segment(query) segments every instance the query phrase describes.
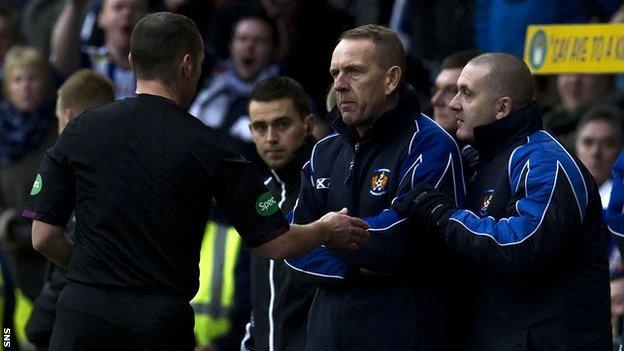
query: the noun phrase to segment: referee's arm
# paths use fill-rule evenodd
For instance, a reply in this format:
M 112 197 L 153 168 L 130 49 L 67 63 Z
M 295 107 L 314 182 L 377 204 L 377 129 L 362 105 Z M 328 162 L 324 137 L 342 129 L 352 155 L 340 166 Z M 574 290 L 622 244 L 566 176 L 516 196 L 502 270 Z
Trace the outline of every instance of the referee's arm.
M 37 220 L 33 220 L 32 231 L 32 240 L 33 248 L 41 253 L 47 258 L 54 263 L 65 268 L 68 266 L 73 244 L 65 233 L 64 228 L 58 226 L 45 223 Z

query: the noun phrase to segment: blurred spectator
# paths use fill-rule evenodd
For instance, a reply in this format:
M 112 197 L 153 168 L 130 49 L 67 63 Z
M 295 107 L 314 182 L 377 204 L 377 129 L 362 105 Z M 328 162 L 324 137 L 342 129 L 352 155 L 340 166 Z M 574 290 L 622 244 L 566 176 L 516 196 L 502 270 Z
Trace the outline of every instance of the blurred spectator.
M 58 95 L 56 105 L 56 116 L 58 120 L 58 133 L 60 134 L 68 122 L 75 118 L 83 112 L 88 109 L 103 105 L 114 101 L 115 97 L 112 85 L 108 79 L 100 74 L 88 69 L 82 69 L 71 75 L 58 90 Z M 26 331 L 29 340 L 41 350 L 46 350 L 49 344 L 56 313 L 56 303 L 61 292 L 67 283 L 66 270 L 49 262 L 44 287 L 36 299 L 34 308 L 28 320 Z M 66 226 L 68 234 L 72 239 L 76 224 L 74 215 Z
M 574 134 L 581 116 L 593 106 L 600 102 L 607 102 L 616 101 L 619 96 L 619 92 L 614 87 L 612 75 L 602 74 L 563 74 L 556 77 L 556 87 L 560 100 L 559 104 L 544 116 L 544 127 L 549 130 L 562 141 L 563 145 L 570 151 L 574 149 Z
M 280 35 L 280 49 L 278 57 L 281 64 L 281 74 L 291 77 L 300 83 L 311 97 L 314 103 L 312 107 L 313 113 L 324 116 L 322 109 L 324 105 L 327 87 L 332 81 L 327 68 L 338 37 L 345 30 L 353 27 L 353 21 L 342 12 L 331 8 L 323 1 L 289 0 L 260 0 L 265 12 L 277 23 Z
M 358 26 L 366 24 L 388 24 L 394 5 L 403 1 L 358 0 L 328 0 L 327 2 L 329 6 L 336 10 L 346 13 L 353 19 L 353 25 Z
M 445 57 L 457 51 L 466 50 L 473 48 L 473 6 L 474 0 L 453 0 L 421 1 L 395 0 L 390 23 L 390 28 L 399 34 L 409 58 L 425 61 L 424 67 L 429 68 L 435 62 L 440 62 Z
M 623 119 L 624 113 L 615 106 L 600 105 L 587 112 L 580 121 L 576 133 L 575 152 L 579 159 L 589 171 L 598 185 L 603 208 L 606 212 L 609 203 L 612 187 L 611 170 L 622 148 L 624 141 Z M 611 282 L 611 309 L 613 333 L 614 337 L 621 338 L 622 318 L 624 310 L 624 268 L 622 264 L 621 255 L 614 240 L 610 240 L 609 249 L 609 263 Z
M 31 46 L 38 48 L 47 58 L 50 54 L 51 33 L 65 3 L 65 0 L 30 0 L 23 10 L 22 14 L 21 31 L 25 37 L 26 42 Z
M 621 4 L 621 0 L 598 0 L 594 1 L 586 0 L 575 1 L 563 0 L 554 0 L 550 1 L 536 0 L 513 1 L 505 0 L 475 0 L 474 17 L 475 40 L 477 49 L 483 52 L 503 52 L 522 57 L 527 26 L 531 24 L 576 23 L 584 23 L 595 20 L 606 22 Z
M 613 165 L 621 150 L 624 142 L 624 133 L 622 125 L 624 114 L 621 110 L 614 106 L 600 105 L 587 112 L 580 121 L 576 133 L 575 152 L 580 161 L 584 164 L 591 174 L 599 187 L 603 208 L 607 208 L 611 189 L 611 172 Z
M 3 63 L 7 52 L 12 46 L 20 41 L 19 21 L 14 11 L 9 6 L 0 6 L 0 78 L 2 78 L 3 72 Z
M 250 15 L 242 18 L 235 24 L 235 28 L 230 47 L 231 58 L 219 65 L 204 88 L 200 90 L 189 111 L 193 115 L 199 119 L 205 124 L 221 131 L 230 138 L 239 152 L 257 165 L 262 165 L 253 145 L 251 133 L 248 126 L 249 121 L 247 111 L 248 97 L 254 85 L 261 80 L 278 74 L 278 68 L 274 61 L 278 38 L 274 23 L 261 15 Z
M 32 248 L 31 239 L 31 221 L 19 216 L 24 204 L 24 198 L 30 189 L 44 152 L 49 148 L 55 139 L 54 106 L 51 72 L 47 59 L 37 49 L 21 46 L 15 46 L 10 49 L 5 58 L 5 75 L 3 81 L 6 99 L 0 102 L 0 240 L 7 255 L 7 261 L 12 272 L 16 288 L 16 301 L 15 334 L 19 340 L 24 336 L 24 329 L 32 303 L 42 287 L 47 260 Z
M 105 43 L 103 47 L 92 47 L 86 46 L 81 48 L 80 29 L 82 25 L 82 20 L 89 4 L 89 0 L 68 0 L 65 5 L 52 33 L 51 50 L 51 60 L 57 72 L 66 77 L 80 68 L 91 68 L 109 78 L 113 84 L 117 99 L 133 95 L 136 88 L 134 76 L 128 60 L 130 38 L 134 25 L 148 13 L 148 0 L 103 0 L 102 9 L 97 18 L 98 24 L 103 30 Z

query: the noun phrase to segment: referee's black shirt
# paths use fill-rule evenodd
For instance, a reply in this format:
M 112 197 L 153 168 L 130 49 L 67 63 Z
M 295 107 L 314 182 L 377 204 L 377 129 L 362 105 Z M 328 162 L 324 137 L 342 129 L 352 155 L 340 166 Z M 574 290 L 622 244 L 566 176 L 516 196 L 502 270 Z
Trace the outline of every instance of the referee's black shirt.
M 23 214 L 28 217 L 57 226 L 64 226 L 75 208 L 77 224 L 69 270 L 69 279 L 92 285 L 178 294 L 190 300 L 198 289 L 198 263 L 202 236 L 213 198 L 235 219 L 235 227 L 250 248 L 265 243 L 286 231 L 288 226 L 271 194 L 266 189 L 249 162 L 244 161 L 230 146 L 224 145 L 219 134 L 203 124 L 172 101 L 158 96 L 142 94 L 83 113 L 70 123 L 44 158 Z

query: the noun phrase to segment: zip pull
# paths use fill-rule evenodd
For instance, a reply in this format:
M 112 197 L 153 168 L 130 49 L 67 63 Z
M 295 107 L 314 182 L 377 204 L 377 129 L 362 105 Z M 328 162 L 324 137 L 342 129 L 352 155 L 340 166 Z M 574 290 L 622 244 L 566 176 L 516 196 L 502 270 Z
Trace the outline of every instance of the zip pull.
M 348 184 L 352 176 L 353 170 L 354 162 L 353 159 L 350 163 L 348 172 L 344 181 L 344 184 Z
M 344 181 L 344 184 L 348 184 L 348 183 L 352 177 L 354 164 L 355 158 L 358 151 L 360 147 L 360 143 L 358 141 L 354 146 L 354 154 L 353 159 L 350 163 L 348 172 L 346 177 Z

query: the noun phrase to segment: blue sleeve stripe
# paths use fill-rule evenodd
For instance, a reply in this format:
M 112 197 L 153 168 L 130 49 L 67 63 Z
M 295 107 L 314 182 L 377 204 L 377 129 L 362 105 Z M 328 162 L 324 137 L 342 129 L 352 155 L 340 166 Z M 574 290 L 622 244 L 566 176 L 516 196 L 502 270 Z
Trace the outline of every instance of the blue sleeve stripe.
M 611 233 L 612 234 L 620 237 L 624 237 L 624 233 L 621 233 L 613 229 L 611 225 L 608 225 L 608 229 Z
M 407 218 L 402 218 L 393 210 L 385 209 L 378 215 L 370 217 L 363 218 L 369 225 L 369 231 L 384 231 L 389 229 L 400 223 L 404 222 Z
M 419 125 L 417 120 L 414 120 L 415 126 L 415 131 L 413 134 L 408 147 L 408 155 L 411 155 L 412 147 L 413 149 L 413 144 L 416 138 L 417 133 L 420 131 Z
M 567 150 L 553 137 L 545 131 L 539 131 L 544 134 L 558 145 L 568 157 L 568 162 L 572 164 L 578 173 L 578 175 L 580 178 L 580 182 L 583 186 L 584 191 L 582 195 L 584 195 L 583 201 L 581 202 L 578 196 L 576 187 L 578 186 L 578 183 L 576 182 L 571 183 L 573 189 L 579 205 L 579 209 L 586 209 L 588 205 L 588 192 L 585 180 L 581 171 L 577 164 Z M 581 212 L 581 217 L 584 218 L 584 211 Z M 566 176 L 568 176 L 568 179 L 571 179 L 567 173 L 566 171 Z M 584 206 L 581 206 L 582 203 Z
M 454 179 L 457 183 L 457 180 L 462 186 L 463 194 L 467 193 L 466 192 L 466 185 L 464 181 L 463 166 L 463 160 L 461 156 L 461 151 L 459 147 L 455 141 L 455 138 L 437 123 L 427 116 L 421 113 L 421 116 L 431 123 L 433 127 L 439 130 L 448 137 L 449 140 L 451 140 L 456 152 L 456 155 L 458 155 L 457 159 L 459 166 L 461 178 L 459 179 L 456 178 L 455 170 L 455 166 L 453 163 L 452 167 Z M 455 188 L 456 194 L 457 196 L 457 189 Z M 456 200 L 456 202 L 458 198 L 456 195 Z M 453 184 L 456 187 L 457 184 Z M 452 159 L 452 153 L 451 156 Z
M 517 192 L 519 181 L 516 185 L 516 187 L 513 186 L 514 181 L 517 181 L 511 176 L 513 175 L 512 168 L 512 164 L 514 164 L 516 153 L 523 145 L 520 145 L 513 150 L 508 160 L 508 175 L 510 184 L 510 188 L 515 188 Z M 519 176 L 523 173 L 521 172 L 520 172 Z M 527 137 L 527 141 L 528 143 L 528 139 Z
M 416 168 L 422 163 L 422 154 L 420 154 L 416 160 L 410 166 L 405 173 L 404 173 L 399 182 L 399 187 L 400 187 L 407 176 L 412 172 L 414 173 Z M 413 188 L 413 179 L 411 182 Z
M 331 254 L 327 248 L 323 246 L 320 246 L 303 256 L 292 259 L 288 259 L 284 261 L 287 265 L 293 269 L 303 273 L 325 278 L 341 279 L 345 279 L 348 268 L 346 264 L 336 257 Z
M 501 218 L 498 222 L 491 216 L 481 218 L 469 210 L 463 210 L 457 211 L 451 216 L 450 220 L 458 223 L 467 230 L 473 234 L 488 237 L 495 241 L 499 246 L 507 246 L 520 244 L 536 233 L 542 224 L 553 197 L 556 188 L 558 175 L 561 168 L 569 182 L 570 179 L 564 167 L 557 161 L 557 167 L 553 181 L 553 185 L 546 204 L 541 211 L 539 222 L 531 229 L 528 216 L 523 215 L 523 211 L 516 202 L 516 208 L 520 216 L 516 217 Z M 571 189 L 575 189 L 574 188 L 570 182 Z M 526 200 L 526 198 L 518 201 Z M 475 227 L 475 229 L 470 228 Z

